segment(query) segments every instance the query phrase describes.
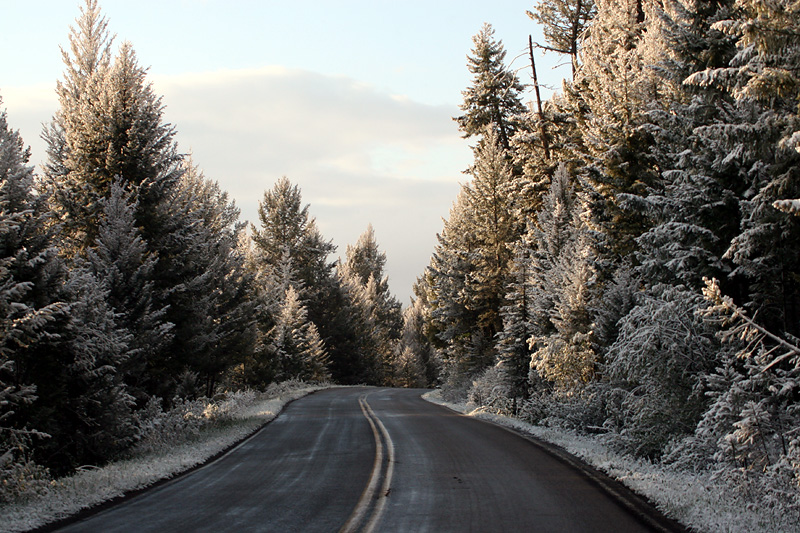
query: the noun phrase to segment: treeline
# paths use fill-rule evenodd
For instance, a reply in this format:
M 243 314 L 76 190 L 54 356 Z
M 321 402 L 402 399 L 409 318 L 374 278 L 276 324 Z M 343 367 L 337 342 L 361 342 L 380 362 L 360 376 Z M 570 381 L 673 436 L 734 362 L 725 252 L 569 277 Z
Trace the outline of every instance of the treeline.
M 82 465 L 98 465 L 123 455 L 134 446 L 152 417 L 188 400 L 246 388 L 261 389 L 274 381 L 291 379 L 397 385 L 426 385 L 425 361 L 399 347 L 405 329 L 400 303 L 390 294 L 385 273 L 385 254 L 379 250 L 371 226 L 338 263 L 329 259 L 337 248 L 321 235 L 297 187 L 284 178 L 263 194 L 257 223 L 248 229 L 226 193 L 177 148 L 175 128 L 163 120 L 164 104 L 153 90 L 129 42 L 112 51 L 112 38 L 96 0 L 86 0 L 64 51 L 65 75 L 57 86 L 59 109 L 43 133 L 48 149 L 42 175 L 35 174 L 22 140 L 0 112 L 0 489 L 0 501 L 19 494 L 49 476 L 65 474 Z
M 550 100 L 525 106 L 521 100 L 523 85 L 505 60 L 506 52 L 487 24 L 475 37 L 468 65 L 474 81 L 464 92 L 463 114 L 456 119 L 465 137 L 475 139 L 473 165 L 440 235 L 428 269 L 418 280 L 412 312 L 419 316 L 417 337 L 440 361 L 444 393 L 535 422 L 596 433 L 624 452 L 685 467 L 713 469 L 745 488 L 752 476 L 763 475 L 774 481 L 770 498 L 799 505 L 800 468 L 800 216 L 800 7 L 788 1 L 706 0 L 542 0 L 529 16 L 542 25 L 548 42 L 538 46 L 564 55 L 574 74 Z

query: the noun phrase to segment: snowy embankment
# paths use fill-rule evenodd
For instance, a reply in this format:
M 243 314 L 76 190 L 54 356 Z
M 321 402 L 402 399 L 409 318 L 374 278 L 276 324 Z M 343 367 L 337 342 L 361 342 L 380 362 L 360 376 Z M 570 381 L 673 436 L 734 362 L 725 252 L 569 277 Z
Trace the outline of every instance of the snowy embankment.
M 218 402 L 208 402 L 200 412 L 190 410 L 183 413 L 181 418 L 202 417 L 214 419 L 214 423 L 204 425 L 178 445 L 163 441 L 160 445 L 147 444 L 148 451 L 126 460 L 121 460 L 100 468 L 85 467 L 72 476 L 53 481 L 45 494 L 21 503 L 0 506 L 0 532 L 27 531 L 70 516 L 108 501 L 145 488 L 161 480 L 168 479 L 202 464 L 241 441 L 275 418 L 289 402 L 325 387 L 295 382 L 273 386 L 264 394 L 240 393 Z
M 564 429 L 531 425 L 520 420 L 492 413 L 469 404 L 447 402 L 441 398 L 440 390 L 423 394 L 424 399 L 469 416 L 489 421 L 515 430 L 559 447 L 622 483 L 635 492 L 653 502 L 661 512 L 693 530 L 705 532 L 795 532 L 798 524 L 797 517 L 788 516 L 778 507 L 753 506 L 751 501 L 737 495 L 742 489 L 733 487 L 723 479 L 713 479 L 710 473 L 689 472 L 639 459 L 613 451 L 598 438 Z

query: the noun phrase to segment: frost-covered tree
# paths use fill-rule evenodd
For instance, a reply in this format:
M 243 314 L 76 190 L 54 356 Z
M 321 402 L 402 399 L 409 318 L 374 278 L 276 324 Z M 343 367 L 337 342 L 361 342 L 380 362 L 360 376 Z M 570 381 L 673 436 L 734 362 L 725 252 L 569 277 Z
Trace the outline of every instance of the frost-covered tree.
M 585 208 L 577 195 L 566 166 L 561 164 L 554 175 L 550 189 L 544 199 L 543 206 L 529 240 L 534 246 L 530 269 L 530 311 L 534 334 L 528 340 L 532 354 L 531 367 L 543 378 L 554 383 L 562 389 L 568 389 L 591 381 L 596 370 L 596 354 L 593 347 L 591 307 L 593 299 L 594 270 L 591 237 L 583 217 Z
M 685 440 L 679 450 L 685 461 L 706 466 L 715 461 L 719 472 L 729 464 L 746 471 L 770 472 L 783 476 L 797 476 L 800 459 L 800 441 L 793 430 L 800 422 L 797 394 L 800 389 L 800 348 L 794 338 L 787 339 L 761 326 L 728 296 L 722 293 L 717 280 L 706 280 L 704 293 L 709 305 L 704 314 L 711 321 L 722 328 L 721 338 L 728 349 L 720 351 L 721 361 L 717 368 L 705 378 L 710 404 L 693 435 Z M 785 471 L 793 465 L 794 473 Z
M 428 328 L 425 317 L 426 307 L 423 298 L 419 296 L 403 311 L 403 329 L 393 363 L 393 375 L 397 384 L 401 386 L 417 386 L 428 387 L 436 384 L 438 373 L 438 356 L 428 336 Z M 415 292 L 421 291 L 416 284 Z
M 713 327 L 704 320 L 700 313 L 707 306 L 700 293 L 682 287 L 660 286 L 641 296 L 640 301 L 619 323 L 620 331 L 616 342 L 609 348 L 604 373 L 612 386 L 624 391 L 619 397 L 619 408 L 607 424 L 614 427 L 626 447 L 635 453 L 651 457 L 659 457 L 673 440 L 692 434 L 708 403 L 703 387 L 706 374 L 715 368 L 720 347 Z
M 189 160 L 185 165 L 182 179 L 174 189 L 168 201 L 160 204 L 158 216 L 164 221 L 163 238 L 158 240 L 158 258 L 156 278 L 163 295 L 163 303 L 169 305 L 165 319 L 174 324 L 172 345 L 154 361 L 150 373 L 153 390 L 163 397 L 175 391 L 176 377 L 184 373 L 194 376 L 195 387 L 186 394 L 212 396 L 222 374 L 231 366 L 246 357 L 254 342 L 253 303 L 250 297 L 250 275 L 245 268 L 245 257 L 239 244 L 245 226 L 238 221 L 239 210 L 217 183 L 206 178 Z
M 318 229 L 314 218 L 309 215 L 309 205 L 303 205 L 301 191 L 297 185 L 292 185 L 287 178 L 283 177 L 275 183 L 273 188 L 265 192 L 258 211 L 260 227 L 251 227 L 254 242 L 258 255 L 265 264 L 277 264 L 288 250 L 301 279 L 309 291 L 315 291 L 320 283 L 331 274 L 332 267 L 327 261 L 328 255 L 335 251 L 335 246 L 329 241 L 325 241 Z
M 800 333 L 800 287 L 792 273 L 800 267 L 800 256 L 795 246 L 790 245 L 800 237 L 800 220 L 776 210 L 774 203 L 800 197 L 798 166 L 800 155 L 795 149 L 800 127 L 800 114 L 797 103 L 800 98 L 800 78 L 796 67 L 800 53 L 800 39 L 796 21 L 797 7 L 787 2 L 769 3 L 741 0 L 727 19 L 716 22 L 713 28 L 737 38 L 737 53 L 726 66 L 706 69 L 695 73 L 686 80 L 687 84 L 721 89 L 734 96 L 736 112 L 721 118 L 708 133 L 716 139 L 725 157 L 724 162 L 737 164 L 741 181 L 747 185 L 740 198 L 741 219 L 740 232 L 733 240 L 726 254 L 738 267 L 736 273 L 747 277 L 752 306 L 769 329 Z
M 468 69 L 473 75 L 473 85 L 463 92 L 464 100 L 460 107 L 464 114 L 455 119 L 465 137 L 483 135 L 489 125 L 495 131 L 499 144 L 507 151 L 510 147 L 510 140 L 514 133 L 513 117 L 525 111 L 519 95 L 523 87 L 516 74 L 504 64 L 506 52 L 501 41 L 495 41 L 494 30 L 489 24 L 484 24 L 480 32 L 473 37 L 474 49 L 468 59 Z
M 359 316 L 353 317 L 360 327 L 356 337 L 361 345 L 360 354 L 364 367 L 372 370 L 375 376 L 371 379 L 383 380 L 385 375 L 391 371 L 391 365 L 402 328 L 401 305 L 389 291 L 388 280 L 384 270 L 387 255 L 380 251 L 371 224 L 353 247 L 348 245 L 345 261 L 340 265 L 339 274 L 342 284 L 350 298 L 353 312 Z
M 435 248 L 424 280 L 429 294 L 428 298 L 430 329 L 443 349 L 447 367 L 458 366 L 457 374 L 476 370 L 486 365 L 466 351 L 473 326 L 477 321 L 477 314 L 474 309 L 469 307 L 466 289 L 467 278 L 473 269 L 469 254 L 475 245 L 475 240 L 468 224 L 467 199 L 463 188 L 451 209 L 449 218 L 445 220 L 442 232 L 437 235 L 438 243 Z
M 36 190 L 33 169 L 28 163 L 29 155 L 18 132 L 10 129 L 4 108 L 0 113 L 0 488 L 0 501 L 20 495 L 29 487 L 41 488 L 47 476 L 43 468 L 34 462 L 33 449 L 40 439 L 47 437 L 28 415 L 37 407 L 37 383 L 45 377 L 30 371 L 33 362 L 48 352 L 49 338 L 56 330 L 56 323 L 64 318 L 65 304 L 58 299 L 57 291 L 63 272 L 54 243 L 55 234 L 47 207 L 47 194 Z
M 580 53 L 581 65 L 573 83 L 565 85 L 565 111 L 575 116 L 580 137 L 573 151 L 584 163 L 579 171 L 596 191 L 591 207 L 593 215 L 591 225 L 606 236 L 607 243 L 604 255 L 613 263 L 635 251 L 635 240 L 646 228 L 646 219 L 626 201 L 624 195 L 642 195 L 658 174 L 651 152 L 653 142 L 646 120 L 644 104 L 660 100 L 658 85 L 650 70 L 644 67 L 639 42 L 648 22 L 641 19 L 639 11 L 643 4 L 637 0 L 602 0 L 597 3 L 597 12 Z
M 71 271 L 64 289 L 70 300 L 69 319 L 60 342 L 62 363 L 59 374 L 48 376 L 50 392 L 60 396 L 66 391 L 65 397 L 50 398 L 56 401 L 47 406 L 51 411 L 45 430 L 53 436 L 53 454 L 59 458 L 57 464 L 60 468 L 101 463 L 118 456 L 136 439 L 136 428 L 133 413 L 134 399 L 129 393 L 121 370 L 130 355 L 129 344 L 133 335 L 119 325 L 116 314 L 108 303 L 108 290 L 102 279 L 98 279 L 84 262 L 80 261 Z M 45 385 L 39 387 L 44 396 Z
M 488 338 L 492 338 L 502 327 L 499 314 L 502 306 L 511 255 L 510 246 L 521 235 L 520 224 L 516 219 L 513 208 L 512 187 L 513 174 L 497 134 L 488 127 L 475 152 L 475 162 L 470 172 L 474 178 L 464 188 L 470 231 L 475 243 L 469 254 L 473 269 L 465 282 L 470 306 L 478 311 L 478 327 L 483 330 Z
M 323 381 L 331 378 L 327 367 L 328 359 L 324 344 L 315 325 L 309 321 L 307 311 L 294 287 L 290 285 L 284 294 L 282 303 L 276 318 L 276 323 L 271 332 L 271 338 L 278 365 L 277 379 L 298 379 L 312 381 Z
M 171 342 L 173 325 L 165 320 L 167 309 L 159 304 L 160 299 L 155 290 L 154 275 L 157 259 L 153 252 L 149 252 L 135 221 L 136 204 L 131 200 L 132 193 L 126 192 L 120 182 L 116 181 L 112 185 L 109 198 L 103 200 L 104 211 L 94 248 L 87 250 L 88 265 L 92 272 L 106 287 L 108 304 L 114 311 L 117 323 L 131 334 L 128 357 L 117 370 L 122 374 L 131 394 L 140 402 L 146 403 L 149 397 L 145 390 L 146 373 L 152 362 Z
M 128 190 L 135 191 L 138 208 L 137 223 L 144 228 L 144 237 L 150 242 L 157 233 L 158 220 L 153 219 L 157 206 L 180 176 L 179 160 L 173 139 L 175 129 L 162 121 L 163 105 L 146 80 L 146 70 L 140 67 L 130 43 L 123 43 L 116 57 L 112 57 L 110 36 L 96 0 L 87 0 L 69 36 L 70 50 L 61 52 L 66 66 L 65 79 L 57 85 L 60 107 L 43 135 L 48 144 L 48 161 L 45 167 L 46 176 L 54 191 L 54 207 L 61 218 L 75 250 L 90 246 L 96 238 L 102 213 L 102 200 L 108 196 L 114 179 L 120 177 Z
M 337 317 L 341 307 L 341 295 L 336 284 L 333 265 L 328 258 L 336 249 L 332 242 L 325 240 L 318 228 L 315 220 L 309 213 L 309 205 L 303 205 L 301 190 L 284 176 L 276 182 L 272 189 L 266 191 L 258 206 L 259 226 L 251 225 L 254 254 L 259 270 L 269 269 L 281 262 L 287 253 L 298 280 L 302 285 L 310 320 L 317 326 L 322 337 L 326 342 L 332 362 L 334 377 L 339 378 L 336 368 L 338 359 L 348 357 L 337 348 L 341 342 L 332 342 L 346 326 Z
M 532 352 L 527 341 L 534 335 L 533 322 L 530 315 L 532 295 L 530 281 L 531 255 L 533 251 L 531 245 L 524 237 L 516 245 L 506 287 L 505 299 L 507 303 L 500 310 L 503 328 L 497 335 L 497 366 L 500 373 L 506 380 L 508 388 L 514 400 L 527 397 L 528 382 Z

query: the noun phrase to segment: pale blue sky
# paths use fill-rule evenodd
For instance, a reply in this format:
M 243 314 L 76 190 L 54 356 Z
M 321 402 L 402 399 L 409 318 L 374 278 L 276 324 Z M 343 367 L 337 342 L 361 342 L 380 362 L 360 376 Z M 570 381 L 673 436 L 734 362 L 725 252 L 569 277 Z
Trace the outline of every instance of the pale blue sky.
M 492 24 L 524 82 L 531 81 L 527 57 L 513 58 L 525 52 L 529 33 L 541 42 L 540 30 L 524 13 L 534 5 L 534 0 L 471 1 L 393 1 L 101 0 L 100 5 L 118 42 L 129 40 L 166 105 L 166 119 L 177 126 L 180 149 L 192 152 L 195 163 L 234 197 L 245 219 L 254 220 L 258 199 L 282 174 L 299 185 L 324 234 L 339 246 L 338 255 L 372 222 L 380 245 L 387 254 L 391 289 L 406 304 L 414 278 L 423 272 L 456 193 L 470 159 L 469 141 L 461 139 L 452 117 L 457 114 L 462 92 L 472 81 L 465 62 L 472 46 L 471 38 L 486 21 Z M 39 133 L 57 106 L 53 88 L 64 70 L 58 45 L 67 46 L 68 28 L 79 14 L 79 0 L 0 0 L 0 93 L 12 128 L 19 129 L 33 151 L 32 163 L 39 163 L 45 156 Z M 568 69 L 552 69 L 558 58 L 537 56 L 540 80 L 557 88 Z

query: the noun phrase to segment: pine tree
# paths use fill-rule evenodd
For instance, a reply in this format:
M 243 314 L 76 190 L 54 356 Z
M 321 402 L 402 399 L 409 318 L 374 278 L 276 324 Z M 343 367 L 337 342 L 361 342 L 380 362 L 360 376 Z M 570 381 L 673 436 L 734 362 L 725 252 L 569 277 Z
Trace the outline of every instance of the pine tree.
M 168 200 L 160 204 L 158 217 L 170 225 L 163 225 L 163 237 L 157 241 L 158 259 L 156 277 L 164 304 L 168 305 L 166 319 L 175 325 L 173 343 L 154 363 L 151 369 L 151 391 L 162 397 L 172 397 L 177 377 L 184 372 L 193 377 L 196 386 L 186 394 L 212 396 L 220 379 L 227 369 L 245 358 L 252 346 L 255 333 L 252 315 L 254 304 L 249 297 L 251 278 L 245 267 L 245 259 L 239 243 L 245 225 L 238 222 L 239 210 L 217 183 L 207 179 L 191 161 L 186 161 L 182 179 Z
M 145 80 L 146 71 L 138 66 L 135 55 L 129 43 L 123 44 L 116 58 L 112 60 L 110 36 L 96 0 L 86 0 L 86 4 L 69 36 L 71 53 L 61 50 L 67 70 L 65 78 L 57 87 L 60 106 L 44 135 L 48 145 L 49 160 L 45 167 L 45 173 L 54 190 L 54 208 L 64 222 L 68 234 L 74 241 L 71 245 L 74 252 L 92 245 L 97 235 L 102 211 L 102 200 L 108 196 L 114 179 L 120 177 L 128 189 L 135 192 L 138 202 L 137 223 L 144 228 L 144 236 L 149 243 L 157 233 L 158 221 L 153 219 L 156 207 L 179 177 L 179 157 L 173 141 L 175 130 L 162 122 L 163 105 Z
M 60 376 L 48 376 L 67 391 L 64 401 L 52 406 L 54 413 L 47 431 L 54 435 L 54 442 L 60 446 L 54 453 L 59 457 L 58 466 L 76 467 L 85 464 L 98 464 L 117 457 L 136 440 L 136 428 L 133 414 L 134 398 L 129 394 L 121 371 L 130 355 L 129 345 L 132 335 L 118 324 L 116 313 L 108 304 L 108 290 L 103 281 L 95 276 L 84 262 L 80 261 L 71 271 L 65 287 L 70 303 L 70 320 L 62 336 L 61 347 L 66 353 Z
M 323 381 L 330 378 L 330 374 L 327 368 L 328 358 L 324 345 L 315 325 L 309 321 L 307 311 L 294 287 L 290 285 L 285 292 L 283 301 L 276 319 L 276 324 L 271 333 L 279 369 L 276 379 L 296 379 L 312 381 Z
M 477 309 L 470 305 L 467 288 L 468 279 L 474 269 L 471 255 L 476 243 L 473 227 L 469 218 L 468 203 L 466 192 L 462 189 L 440 234 L 425 277 L 430 295 L 428 303 L 430 307 L 430 329 L 443 351 L 444 372 L 456 379 L 478 372 L 493 362 L 493 355 L 473 353 L 469 348 L 471 339 L 478 320 L 479 313 Z
M 500 145 L 500 141 L 488 127 L 486 133 L 476 149 L 475 163 L 471 170 L 473 181 L 464 187 L 472 233 L 476 242 L 471 252 L 473 270 L 467 280 L 467 288 L 470 307 L 478 311 L 478 325 L 486 334 L 487 338 L 492 338 L 501 328 L 499 313 L 502 306 L 506 279 L 511 258 L 510 245 L 515 242 L 521 233 L 519 222 L 515 219 L 510 195 L 513 176 L 511 168 Z
M 480 32 L 473 37 L 474 47 L 468 61 L 468 69 L 474 76 L 472 86 L 463 92 L 464 102 L 460 107 L 464 114 L 455 119 L 465 137 L 483 135 L 489 125 L 494 129 L 499 143 L 507 151 L 510 147 L 510 140 L 514 134 L 513 117 L 525 111 L 518 94 L 523 90 L 523 86 L 513 71 L 509 70 L 503 63 L 506 55 L 502 42 L 494 40 L 494 31 L 490 24 L 484 24 Z
M 546 196 L 530 241 L 534 246 L 530 271 L 530 312 L 534 335 L 528 341 L 533 352 L 531 365 L 541 377 L 555 383 L 560 389 L 570 389 L 593 380 L 596 368 L 596 354 L 593 346 L 591 309 L 594 298 L 595 271 L 592 260 L 593 252 L 590 235 L 583 218 L 584 208 L 576 193 L 566 166 L 561 164 L 553 177 L 550 190 Z
M 166 321 L 167 307 L 157 305 L 160 300 L 155 290 L 154 273 L 157 261 L 156 255 L 149 251 L 135 224 L 136 204 L 131 201 L 132 194 L 125 191 L 119 180 L 112 184 L 110 196 L 103 201 L 104 211 L 95 246 L 87 251 L 88 263 L 92 273 L 106 286 L 108 305 L 115 311 L 117 323 L 132 335 L 129 343 L 129 356 L 119 369 L 130 391 L 140 403 L 145 403 L 149 398 L 143 387 L 147 379 L 146 372 L 161 351 L 171 344 L 173 324 Z
M 660 285 L 641 295 L 639 303 L 620 321 L 618 338 L 607 352 L 606 376 L 612 386 L 624 390 L 620 418 L 617 422 L 623 444 L 636 454 L 657 458 L 667 450 L 668 444 L 693 432 L 708 403 L 703 390 L 705 376 L 718 365 L 717 355 L 720 351 L 715 328 L 700 316 L 700 312 L 707 306 L 698 292 L 679 287 Z
M 398 385 L 409 387 L 413 386 L 430 387 L 436 385 L 438 374 L 438 356 L 428 336 L 428 328 L 425 317 L 425 303 L 419 295 L 403 312 L 403 329 L 394 362 L 394 368 L 393 373 Z M 420 291 L 419 282 L 415 286 L 415 292 Z
M 391 370 L 391 364 L 402 329 L 401 305 L 389 291 L 388 279 L 384 271 L 387 256 L 380 251 L 371 224 L 360 237 L 356 245 L 347 247 L 346 258 L 340 267 L 339 274 L 343 286 L 352 302 L 352 310 L 359 316 L 355 319 L 360 326 L 357 338 L 361 346 L 360 357 L 363 361 L 363 367 L 373 374 L 371 382 L 381 382 Z
M 749 285 L 749 298 L 764 324 L 771 330 L 800 334 L 800 286 L 793 274 L 800 266 L 800 255 L 791 243 L 800 238 L 800 219 L 776 211 L 774 203 L 800 196 L 798 166 L 800 155 L 794 148 L 800 121 L 797 102 L 800 97 L 800 79 L 796 71 L 800 45 L 796 24 L 797 7 L 785 1 L 770 5 L 742 0 L 726 20 L 717 21 L 712 27 L 736 38 L 738 53 L 724 67 L 711 67 L 693 74 L 686 80 L 686 84 L 723 89 L 734 98 L 734 113 L 722 117 L 708 132 L 718 142 L 722 164 L 735 166 L 745 187 L 738 200 L 742 215 L 739 235 L 734 238 L 726 254 L 738 267 L 735 273 L 745 276 Z
M 528 381 L 532 353 L 528 341 L 534 334 L 533 323 L 530 315 L 532 294 L 530 283 L 531 255 L 533 251 L 530 243 L 524 237 L 514 245 L 515 252 L 510 268 L 505 297 L 507 304 L 501 308 L 503 328 L 497 335 L 497 368 L 504 377 L 513 400 L 527 397 Z
M 35 190 L 33 167 L 28 165 L 30 150 L 25 149 L 19 133 L 9 128 L 5 110 L 0 110 L 0 455 L 3 459 L 0 468 L 0 501 L 24 491 L 26 486 L 37 487 L 46 479 L 46 472 L 33 461 L 33 449 L 47 434 L 28 416 L 33 409 L 39 409 L 37 387 L 46 377 L 30 371 L 35 361 L 47 352 L 48 337 L 56 331 L 55 324 L 64 318 L 66 305 L 59 300 L 56 291 L 64 274 L 53 243 L 55 235 L 47 208 L 47 192 Z
M 367 229 L 359 238 L 355 246 L 347 246 L 345 264 L 341 267 L 347 276 L 354 276 L 363 287 L 370 286 L 370 279 L 375 286 L 370 291 L 375 302 L 378 321 L 389 339 L 398 339 L 402 326 L 401 305 L 390 292 L 388 282 L 388 277 L 385 272 L 386 254 L 379 249 L 371 223 Z
M 326 295 L 331 291 L 331 282 L 333 278 L 333 264 L 328 262 L 328 256 L 335 251 L 335 246 L 329 241 L 325 241 L 317 227 L 315 219 L 309 215 L 309 205 L 302 205 L 302 196 L 299 188 L 284 177 L 277 181 L 273 188 L 265 192 L 258 209 L 260 228 L 251 225 L 252 239 L 256 249 L 256 256 L 262 265 L 277 265 L 282 259 L 285 253 L 289 254 L 299 279 L 302 283 L 309 303 L 312 320 L 325 330 L 323 315 Z
M 640 42 L 650 21 L 641 15 L 642 2 L 638 0 L 602 0 L 597 3 L 597 12 L 581 51 L 581 65 L 572 84 L 566 84 L 566 103 L 569 107 L 567 111 L 576 117 L 581 138 L 576 153 L 584 162 L 581 172 L 596 191 L 592 205 L 592 226 L 607 236 L 607 250 L 603 251 L 606 260 L 613 264 L 636 251 L 636 239 L 647 229 L 646 220 L 625 198 L 629 195 L 642 195 L 657 176 L 657 168 L 651 154 L 653 139 L 646 125 L 645 104 L 659 101 L 661 97 L 656 79 L 643 63 Z

